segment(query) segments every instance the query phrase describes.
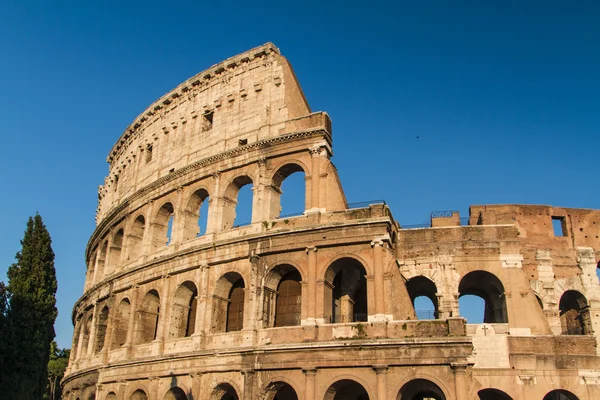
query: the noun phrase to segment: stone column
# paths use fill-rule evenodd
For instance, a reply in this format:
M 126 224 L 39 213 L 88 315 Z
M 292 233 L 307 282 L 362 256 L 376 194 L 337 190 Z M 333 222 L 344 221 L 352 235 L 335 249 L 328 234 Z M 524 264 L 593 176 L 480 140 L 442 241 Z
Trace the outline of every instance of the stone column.
M 170 310 L 168 300 L 170 297 L 170 275 L 165 275 L 161 280 L 162 282 L 160 294 L 160 307 L 159 318 L 155 341 L 157 345 L 153 347 L 153 355 L 162 354 L 164 347 L 164 343 L 168 328 Z
M 127 334 L 126 341 L 123 347 L 127 348 L 126 353 L 126 358 L 130 359 L 132 357 L 132 353 L 133 347 L 135 343 L 135 335 L 136 323 L 138 312 L 138 308 L 139 286 L 134 286 L 130 291 L 131 295 L 129 297 L 131 302 L 130 305 L 130 318 L 128 322 Z
M 375 320 L 381 320 L 385 319 L 384 288 L 383 248 L 384 242 L 381 240 L 375 240 L 371 242 L 371 246 L 373 249 L 373 267 L 374 277 L 373 282 L 374 286 L 375 316 Z
M 255 371 L 250 369 L 245 369 L 247 370 L 242 370 L 242 374 L 244 378 L 244 387 L 243 392 L 241 396 L 242 400 L 254 400 L 253 394 Z
M 318 212 L 321 209 L 320 204 L 320 176 L 321 156 L 321 147 L 315 147 L 310 149 L 309 149 L 311 157 L 311 198 L 310 211 Z
M 196 348 L 201 348 L 206 334 L 206 324 L 205 315 L 208 311 L 208 272 L 209 268 L 206 264 L 199 268 L 197 275 L 196 273 L 198 285 L 197 307 L 196 312 L 196 323 L 193 336 L 197 338 Z
M 211 233 L 218 231 L 222 227 L 220 226 L 221 222 L 220 218 L 221 212 L 221 197 L 222 195 L 220 185 L 220 173 L 217 172 L 212 176 L 214 184 L 213 190 L 210 194 L 209 206 L 209 210 L 207 218 L 206 234 Z
M 191 396 L 189 396 L 190 398 L 195 399 L 200 399 L 202 398 L 201 393 L 202 385 L 202 373 L 191 373 L 190 376 L 192 379 Z
M 377 378 L 377 400 L 387 400 L 387 379 L 388 365 L 373 365 L 373 370 L 375 371 Z
M 89 338 L 87 349 L 87 356 L 89 357 L 93 356 L 94 352 L 96 332 L 97 331 L 98 315 L 98 304 L 96 303 L 93 308 L 92 322 L 90 325 L 90 331 L 91 329 L 88 340 Z
M 317 253 L 318 249 L 314 246 L 310 247 L 307 247 L 305 251 L 308 257 L 307 288 L 306 295 L 303 300 L 307 302 L 307 316 L 306 320 L 302 322 L 302 325 L 316 325 L 317 310 L 316 303 L 316 293 Z
M 466 385 L 466 375 L 467 363 L 451 363 L 451 367 L 454 373 L 455 389 L 455 399 L 460 400 L 467 398 Z
M 304 400 L 315 400 L 315 391 L 316 369 L 312 368 L 301 369 L 305 376 L 305 385 Z

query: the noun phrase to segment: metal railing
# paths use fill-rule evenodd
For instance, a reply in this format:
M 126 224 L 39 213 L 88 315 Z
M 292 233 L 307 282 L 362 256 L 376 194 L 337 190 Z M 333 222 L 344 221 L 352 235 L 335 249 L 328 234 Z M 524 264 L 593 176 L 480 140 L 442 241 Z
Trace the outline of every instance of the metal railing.
M 386 202 L 383 200 L 371 200 L 369 201 L 364 201 L 358 202 L 348 203 L 348 209 L 366 208 L 370 206 L 371 205 L 377 204 L 381 204 L 386 205 Z
M 445 218 L 452 217 L 454 213 L 458 213 L 460 211 L 454 210 L 446 210 L 442 211 L 432 211 L 430 217 L 433 218 Z

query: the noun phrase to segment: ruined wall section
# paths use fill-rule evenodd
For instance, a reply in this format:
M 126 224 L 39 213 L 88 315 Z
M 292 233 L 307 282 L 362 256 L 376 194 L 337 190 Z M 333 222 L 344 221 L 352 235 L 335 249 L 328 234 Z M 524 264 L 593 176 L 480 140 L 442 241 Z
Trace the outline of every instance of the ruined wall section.
M 273 44 L 269 43 L 219 63 L 189 79 L 156 101 L 134 120 L 108 155 L 109 173 L 99 191 L 99 204 L 96 220 L 98 224 L 111 210 L 129 196 L 153 182 L 196 161 L 276 136 L 288 131 L 286 121 L 309 115 L 310 109 L 290 65 Z

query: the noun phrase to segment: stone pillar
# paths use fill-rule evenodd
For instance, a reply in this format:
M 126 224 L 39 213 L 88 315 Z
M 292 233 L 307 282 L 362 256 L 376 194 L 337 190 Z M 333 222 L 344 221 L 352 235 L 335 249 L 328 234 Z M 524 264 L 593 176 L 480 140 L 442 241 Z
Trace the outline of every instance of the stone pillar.
M 90 357 L 92 356 L 94 352 L 96 332 L 97 331 L 98 315 L 98 304 L 96 303 L 93 308 L 92 322 L 90 325 L 90 331 L 88 344 L 87 349 L 87 356 Z
M 384 242 L 381 240 L 375 240 L 371 242 L 371 246 L 373 249 L 373 267 L 374 277 L 373 281 L 374 289 L 374 302 L 375 320 L 385 320 L 384 290 L 383 249 Z
M 373 368 L 377 376 L 377 400 L 387 400 L 387 390 L 388 388 L 387 383 L 387 379 L 388 365 L 374 365 Z
M 467 399 L 466 380 L 466 375 L 467 363 L 451 363 L 451 367 L 454 373 L 455 393 L 455 399 L 458 400 Z
M 316 369 L 312 368 L 301 369 L 305 376 L 305 385 L 304 400 L 315 400 L 315 391 Z
M 311 246 L 313 247 L 307 247 L 305 251 L 307 255 L 308 261 L 307 286 L 306 294 L 303 300 L 307 302 L 307 318 L 302 323 L 302 325 L 316 325 L 317 310 L 316 303 L 316 284 L 317 276 L 316 278 L 317 268 L 317 247 Z
M 123 347 L 127 348 L 126 353 L 126 358 L 128 359 L 132 358 L 132 353 L 133 347 L 135 343 L 135 336 L 136 322 L 138 314 L 139 290 L 139 286 L 134 286 L 130 291 L 131 295 L 129 297 L 131 302 L 130 305 L 130 318 L 128 322 L 127 334 L 126 341 Z
M 242 370 L 242 374 L 244 378 L 244 385 L 243 392 L 241 398 L 243 400 L 254 400 L 253 391 L 254 385 L 255 371 L 250 369 L 245 369 L 247 370 Z
M 311 157 L 311 198 L 310 211 L 317 212 L 321 210 L 320 203 L 320 176 L 321 156 L 321 147 L 315 147 L 310 149 L 309 149 Z
M 155 341 L 157 345 L 153 347 L 153 355 L 162 354 L 164 347 L 164 343 L 168 328 L 170 309 L 168 301 L 170 297 L 170 275 L 166 275 L 161 279 L 162 283 L 160 293 L 160 307 L 159 318 Z
M 198 291 L 196 315 L 196 325 L 194 331 L 194 337 L 198 338 L 197 348 L 201 348 L 205 337 L 207 328 L 205 319 L 208 311 L 208 303 L 210 296 L 208 296 L 208 273 L 209 267 L 206 265 L 202 265 L 199 269 L 196 275 L 198 284 Z
M 208 214 L 207 221 L 206 233 L 212 233 L 217 231 L 221 229 L 222 223 L 222 195 L 220 185 L 220 178 L 221 174 L 217 172 L 212 175 L 214 186 L 213 191 L 210 195 L 210 201 L 209 210 Z
M 260 257 L 255 255 L 249 257 L 250 269 L 250 278 L 245 290 L 246 301 L 248 301 L 248 306 L 244 307 L 251 312 L 249 312 L 244 314 L 244 322 L 243 331 L 249 331 L 248 337 L 250 337 L 251 343 L 254 344 L 256 336 L 258 313 L 263 309 L 258 305 L 261 303 L 260 276 Z

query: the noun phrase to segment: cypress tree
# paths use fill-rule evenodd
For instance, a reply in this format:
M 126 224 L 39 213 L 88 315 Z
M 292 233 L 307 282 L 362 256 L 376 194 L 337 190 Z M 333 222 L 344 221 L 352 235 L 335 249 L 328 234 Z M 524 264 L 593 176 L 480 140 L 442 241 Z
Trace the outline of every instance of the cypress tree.
M 51 342 L 55 338 L 54 324 L 57 314 L 55 294 L 57 289 L 57 284 L 54 263 L 54 253 L 51 247 L 51 239 L 40 215 L 36 214 L 33 218 L 29 218 L 23 240 L 21 241 L 22 249 L 16 256 L 16 263 L 8 268 L 8 284 L 7 288 L 9 300 L 8 309 L 6 313 L 2 343 L 3 362 L 7 368 L 3 368 L 0 380 L 0 393 L 9 394 L 11 398 L 23 400 L 40 400 L 45 392 L 47 381 L 47 372 Z

